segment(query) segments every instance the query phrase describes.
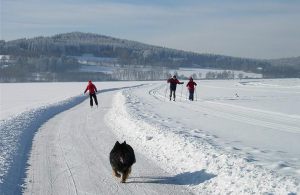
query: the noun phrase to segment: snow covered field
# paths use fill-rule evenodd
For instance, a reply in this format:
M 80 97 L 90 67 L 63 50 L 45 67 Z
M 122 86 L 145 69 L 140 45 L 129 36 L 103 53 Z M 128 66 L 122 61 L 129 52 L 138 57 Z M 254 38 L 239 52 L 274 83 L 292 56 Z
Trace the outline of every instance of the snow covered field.
M 99 108 L 89 108 L 87 97 L 82 95 L 86 83 L 49 83 L 27 84 L 1 84 L 0 159 L 0 194 L 70 194 L 113 194 L 117 191 L 126 194 L 245 194 L 257 194 L 270 193 L 279 194 L 300 193 L 300 79 L 284 79 L 280 80 L 206 81 L 198 81 L 196 101 L 192 102 L 186 100 L 187 92 L 184 87 L 177 86 L 177 102 L 167 101 L 168 87 L 165 82 L 127 82 L 95 83 L 101 91 L 98 95 L 100 104 Z M 137 162 L 133 167 L 133 172 L 126 185 L 122 184 L 112 176 L 108 159 L 108 154 L 116 140 L 126 140 L 136 150 Z M 16 90 L 19 95 L 11 96 Z

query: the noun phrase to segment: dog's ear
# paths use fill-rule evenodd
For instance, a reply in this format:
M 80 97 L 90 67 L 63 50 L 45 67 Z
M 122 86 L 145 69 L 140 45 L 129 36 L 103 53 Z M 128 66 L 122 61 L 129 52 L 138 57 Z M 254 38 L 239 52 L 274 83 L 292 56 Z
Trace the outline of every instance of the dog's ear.
M 120 143 L 118 141 L 114 144 L 116 145 L 120 145 Z
M 126 145 L 126 141 L 125 141 L 122 143 Z

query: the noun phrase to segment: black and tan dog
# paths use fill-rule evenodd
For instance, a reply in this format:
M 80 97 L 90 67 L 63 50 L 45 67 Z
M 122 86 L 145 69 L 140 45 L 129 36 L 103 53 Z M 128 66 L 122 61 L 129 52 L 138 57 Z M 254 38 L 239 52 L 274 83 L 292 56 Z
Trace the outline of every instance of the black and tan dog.
M 117 177 L 121 177 L 122 175 L 121 182 L 124 183 L 125 183 L 126 180 L 131 172 L 131 168 L 132 166 L 136 161 L 134 151 L 130 145 L 126 144 L 126 141 L 125 141 L 121 144 L 117 141 L 114 146 L 110 153 L 110 163 L 112 167 L 113 171 L 113 174 Z

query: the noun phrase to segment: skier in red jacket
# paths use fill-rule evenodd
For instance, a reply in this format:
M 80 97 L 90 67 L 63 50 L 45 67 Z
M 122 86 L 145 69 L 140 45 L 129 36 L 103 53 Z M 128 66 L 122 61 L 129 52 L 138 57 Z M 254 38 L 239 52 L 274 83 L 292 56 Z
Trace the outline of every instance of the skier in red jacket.
M 90 81 L 89 79 L 88 84 L 84 92 L 84 94 L 88 91 L 89 91 L 90 101 L 90 106 L 93 107 L 93 99 L 94 97 L 95 104 L 98 106 L 97 96 L 96 95 L 97 89 L 95 85 L 93 84 L 91 80 Z
M 176 75 L 174 75 L 174 76 L 166 81 L 169 83 L 170 83 L 170 100 L 171 102 L 172 94 L 173 92 L 173 101 L 175 101 L 176 94 L 175 96 L 176 88 L 177 84 L 184 84 L 184 82 L 180 82 L 176 77 Z
M 194 99 L 194 94 L 195 86 L 196 86 L 198 85 L 194 82 L 192 77 L 190 77 L 190 79 L 186 86 L 188 87 L 189 93 L 189 100 L 193 101 Z

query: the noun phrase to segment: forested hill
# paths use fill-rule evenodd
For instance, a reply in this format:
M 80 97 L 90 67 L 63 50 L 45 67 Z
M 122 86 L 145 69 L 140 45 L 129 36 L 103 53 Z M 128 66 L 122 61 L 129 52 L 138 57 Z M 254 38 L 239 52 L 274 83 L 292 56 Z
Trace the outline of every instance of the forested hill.
M 296 66 L 300 67 L 300 56 L 299 57 L 283 58 L 271 60 L 268 60 L 268 62 L 275 66 L 283 66 L 281 65 L 290 66 Z M 300 55 L 300 53 L 298 54 Z
M 80 57 L 88 55 L 100 59 L 113 59 L 113 63 L 106 64 L 106 66 L 132 67 L 133 65 L 152 67 L 164 67 L 173 69 L 179 67 L 190 67 L 220 69 L 231 70 L 242 70 L 248 72 L 261 73 L 266 77 L 300 77 L 300 66 L 291 59 L 288 62 L 288 67 L 286 64 L 288 59 L 280 60 L 261 60 L 235 57 L 211 54 L 203 54 L 155 46 L 133 41 L 121 39 L 90 33 L 73 32 L 71 33 L 60 34 L 49 37 L 39 37 L 27 39 L 21 39 L 10 41 L 0 41 L 0 82 L 13 82 L 32 81 L 33 76 L 37 81 L 43 80 L 48 81 L 71 81 L 75 80 L 80 81 L 88 78 L 92 78 L 104 80 L 116 79 L 102 72 L 103 73 L 94 73 L 82 71 L 82 63 L 78 60 Z M 151 74 L 157 74 L 152 72 Z
M 92 54 L 97 57 L 109 57 L 118 58 L 121 64 L 160 66 L 176 67 L 177 66 L 196 66 L 205 68 L 209 67 L 210 68 L 233 69 L 239 70 L 256 71 L 256 67 L 263 67 L 268 65 L 268 63 L 263 61 L 218 55 L 208 54 L 201 54 L 155 46 L 127 40 L 89 33 L 71 32 L 73 33 L 60 34 L 50 37 L 39 37 L 28 39 L 20 39 L 6 42 L 2 41 L 0 50 L 1 54 L 21 56 L 39 57 L 42 56 L 54 56 L 58 57 L 63 56 L 80 56 L 84 54 Z

